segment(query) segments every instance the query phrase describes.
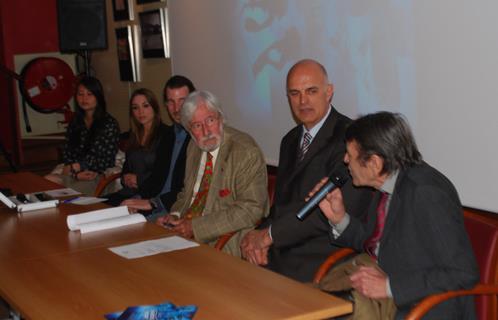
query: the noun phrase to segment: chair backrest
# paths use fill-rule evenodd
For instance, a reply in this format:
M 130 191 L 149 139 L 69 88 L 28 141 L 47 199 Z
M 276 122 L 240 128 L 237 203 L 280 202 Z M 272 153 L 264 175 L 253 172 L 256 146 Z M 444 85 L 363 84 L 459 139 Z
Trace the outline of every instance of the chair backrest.
M 118 144 L 118 151 L 115 157 L 115 166 L 105 170 L 103 177 L 100 178 L 94 193 L 94 197 L 101 197 L 104 193 L 110 193 L 115 192 L 122 188 L 120 180 L 117 180 L 121 177 L 121 173 L 126 157 L 126 152 L 129 147 L 129 131 L 123 133 L 121 133 Z M 115 183 L 112 186 L 111 183 Z
M 498 283 L 498 219 L 494 219 L 478 214 L 476 210 L 468 209 L 464 209 L 464 219 L 465 227 L 469 236 L 480 271 L 480 282 L 486 284 Z M 476 310 L 479 319 L 496 319 L 498 305 L 496 296 L 488 295 L 475 296 Z

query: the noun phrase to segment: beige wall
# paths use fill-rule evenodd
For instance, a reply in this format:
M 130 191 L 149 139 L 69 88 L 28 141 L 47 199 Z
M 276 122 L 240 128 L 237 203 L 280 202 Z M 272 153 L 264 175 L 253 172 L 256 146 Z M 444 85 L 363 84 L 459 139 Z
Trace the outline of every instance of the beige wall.
M 171 76 L 171 66 L 170 59 L 162 58 L 153 58 L 143 59 L 140 50 L 138 52 L 138 59 L 141 81 L 136 83 L 120 81 L 116 45 L 115 29 L 130 25 L 139 27 L 138 12 L 147 11 L 158 8 L 166 7 L 166 2 L 160 2 L 142 5 L 137 5 L 135 0 L 130 0 L 128 5 L 132 8 L 134 19 L 130 21 L 114 21 L 112 9 L 112 0 L 107 0 L 107 17 L 108 39 L 108 49 L 104 51 L 94 51 L 92 54 L 92 68 L 94 69 L 96 77 L 100 79 L 104 87 L 108 106 L 108 110 L 118 121 L 123 132 L 129 129 L 128 108 L 128 98 L 135 89 L 144 87 L 150 89 L 156 94 L 159 101 L 162 102 L 162 89 L 166 80 Z M 162 111 L 163 122 L 172 123 L 164 107 Z

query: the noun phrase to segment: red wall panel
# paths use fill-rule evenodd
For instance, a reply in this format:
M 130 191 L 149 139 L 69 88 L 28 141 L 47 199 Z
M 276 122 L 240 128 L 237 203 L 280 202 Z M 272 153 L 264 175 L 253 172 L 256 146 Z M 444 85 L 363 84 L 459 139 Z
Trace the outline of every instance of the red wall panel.
M 0 1 L 0 63 L 10 69 L 14 71 L 14 54 L 25 54 L 58 51 L 58 38 L 57 19 L 56 0 L 17 0 L 13 1 Z M 20 148 L 20 140 L 18 127 L 18 122 L 17 106 L 9 104 L 9 100 L 17 101 L 14 90 L 8 85 L 8 81 L 3 75 L 0 79 L 0 109 L 2 116 L 0 119 L 0 137 L 6 148 L 13 151 L 14 155 L 19 156 Z M 17 81 L 13 84 L 17 87 Z

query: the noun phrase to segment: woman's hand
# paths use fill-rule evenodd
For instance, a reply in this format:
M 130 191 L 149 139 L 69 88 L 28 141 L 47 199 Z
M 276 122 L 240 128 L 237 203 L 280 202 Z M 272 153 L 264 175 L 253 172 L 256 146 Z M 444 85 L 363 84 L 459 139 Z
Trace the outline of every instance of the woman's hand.
M 86 171 L 81 171 L 75 174 L 75 178 L 78 180 L 88 181 L 93 180 L 97 177 L 98 173 L 93 171 L 85 170 Z
M 65 165 L 64 165 L 62 173 L 64 174 L 62 175 L 74 175 L 79 172 L 81 171 L 81 167 L 79 163 L 73 163 Z
M 71 169 L 71 165 L 64 165 L 62 172 L 63 175 L 70 175 L 72 174 Z
M 80 163 L 72 163 L 71 166 L 75 173 L 76 172 L 80 172 L 82 170 L 81 167 Z
M 135 174 L 128 173 L 123 175 L 123 182 L 126 187 L 131 188 L 138 188 L 137 179 L 137 175 Z

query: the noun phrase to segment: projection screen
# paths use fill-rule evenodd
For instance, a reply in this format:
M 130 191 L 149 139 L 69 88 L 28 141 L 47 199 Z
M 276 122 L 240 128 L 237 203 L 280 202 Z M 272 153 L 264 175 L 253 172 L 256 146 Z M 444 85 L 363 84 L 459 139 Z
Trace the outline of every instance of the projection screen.
M 498 83 L 498 2 L 482 0 L 473 1 L 453 0 L 332 1 L 328 0 L 285 1 L 281 0 L 168 0 L 172 64 L 174 73 L 189 76 L 198 88 L 212 91 L 220 98 L 229 124 L 251 134 L 262 148 L 269 164 L 277 165 L 280 139 L 295 125 L 285 94 L 285 76 L 291 65 L 301 58 L 312 58 L 323 62 L 336 89 L 332 104 L 341 112 L 353 118 L 379 110 L 401 112 L 408 119 L 425 160 L 448 176 L 456 186 L 464 205 L 491 211 L 498 211 L 498 199 L 495 183 L 498 179 L 498 132 L 495 87 Z

